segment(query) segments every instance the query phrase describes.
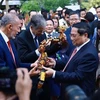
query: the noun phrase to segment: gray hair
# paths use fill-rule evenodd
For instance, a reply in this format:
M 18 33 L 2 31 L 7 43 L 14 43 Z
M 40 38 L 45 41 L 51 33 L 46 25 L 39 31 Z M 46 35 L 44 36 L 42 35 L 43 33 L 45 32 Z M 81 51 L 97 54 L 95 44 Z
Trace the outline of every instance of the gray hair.
M 31 25 L 36 29 L 40 27 L 44 27 L 43 28 L 46 26 L 46 21 L 43 16 L 44 15 L 37 14 L 35 15 L 33 15 L 30 21 L 30 25 Z
M 1 20 L 1 28 L 3 25 L 3 27 L 9 24 L 12 24 L 17 22 L 18 21 L 18 17 L 14 14 L 7 14 L 3 16 Z

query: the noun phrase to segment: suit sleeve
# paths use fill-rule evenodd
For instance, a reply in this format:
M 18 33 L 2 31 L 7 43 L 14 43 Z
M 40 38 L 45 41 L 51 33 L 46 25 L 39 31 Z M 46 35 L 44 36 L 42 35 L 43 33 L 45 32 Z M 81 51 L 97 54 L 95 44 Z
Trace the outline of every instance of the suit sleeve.
M 60 45 L 56 43 L 52 44 L 51 45 L 46 47 L 46 51 L 49 57 L 50 56 L 54 54 L 61 49 L 61 45 Z
M 2 67 L 6 66 L 6 61 L 4 60 L 5 58 L 1 48 L 0 49 L 0 67 Z
M 27 62 L 25 63 L 30 62 L 31 63 L 35 62 L 38 57 L 35 52 L 35 50 L 31 51 L 30 49 L 29 51 L 29 48 L 25 40 L 24 41 L 21 37 L 17 37 L 17 48 L 19 56 L 22 62 Z
M 75 83 L 79 82 L 77 83 L 81 82 L 81 81 L 86 79 L 92 76 L 94 76 L 95 73 L 98 65 L 98 61 L 96 57 L 94 55 L 89 54 L 87 55 L 83 56 L 85 57 L 81 57 L 83 58 L 79 61 L 78 62 L 77 68 L 76 66 L 73 65 L 73 67 L 76 67 L 75 69 L 70 72 L 65 71 L 67 72 L 63 72 L 57 71 L 55 75 L 55 80 L 62 82 L 71 83 L 69 82 L 74 83 Z M 70 67 L 72 66 L 67 66 Z

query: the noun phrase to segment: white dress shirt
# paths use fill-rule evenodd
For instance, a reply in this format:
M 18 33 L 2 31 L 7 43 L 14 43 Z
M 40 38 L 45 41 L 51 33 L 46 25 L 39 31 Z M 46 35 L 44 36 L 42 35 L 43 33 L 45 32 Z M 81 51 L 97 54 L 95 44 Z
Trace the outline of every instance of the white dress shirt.
M 40 56 L 40 53 L 38 49 L 36 49 L 35 52 L 37 55 L 38 56 Z M 31 28 L 30 27 L 30 31 L 34 41 L 35 37 L 35 36 L 32 32 Z M 38 39 L 37 42 L 39 45 Z
M 2 36 L 8 47 L 7 41 L 8 43 L 9 39 L 0 29 L 0 33 Z

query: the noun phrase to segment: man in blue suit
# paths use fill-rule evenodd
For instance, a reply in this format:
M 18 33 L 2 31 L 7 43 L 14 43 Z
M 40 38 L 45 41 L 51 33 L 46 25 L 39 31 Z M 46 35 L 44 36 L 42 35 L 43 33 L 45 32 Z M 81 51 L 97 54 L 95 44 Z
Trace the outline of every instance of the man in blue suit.
M 94 91 L 95 87 L 96 72 L 98 65 L 99 60 L 98 59 L 98 54 L 95 47 L 94 46 L 91 42 L 89 38 L 88 39 L 88 34 L 89 28 L 87 24 L 82 22 L 81 22 L 74 24 L 72 27 L 71 34 L 70 34 L 73 45 L 77 46 L 76 47 L 76 53 L 73 57 L 71 56 L 69 61 L 67 63 L 65 67 L 61 65 L 59 65 L 51 58 L 49 58 L 49 60 L 48 64 L 53 66 L 54 68 L 54 69 L 49 68 L 45 68 L 44 66 L 44 69 L 46 70 L 46 74 L 47 78 L 48 76 L 53 78 L 55 80 L 61 83 L 61 100 L 65 100 L 64 97 L 65 90 L 66 86 L 72 85 L 73 84 L 77 85 L 81 88 L 83 89 L 83 90 L 86 94 L 88 96 L 92 95 Z M 64 71 L 59 71 L 53 70 L 56 69 L 59 68 L 59 70 L 63 70 Z M 52 65 L 55 65 L 56 64 L 55 68 L 54 66 Z
M 71 13 L 70 11 L 69 19 L 70 27 L 68 28 L 67 29 L 65 32 L 67 39 L 68 44 L 69 44 L 67 49 L 66 54 L 69 56 L 72 51 L 75 47 L 72 42 L 71 38 L 70 37 L 72 25 L 76 23 L 80 22 L 80 17 L 78 13 L 74 11 L 72 11 Z
M 33 66 L 29 63 L 30 64 L 26 63 L 28 64 L 22 63 L 20 63 L 19 60 L 17 53 L 17 52 L 12 41 L 9 40 L 14 37 L 16 36 L 16 35 L 20 30 L 20 25 L 19 18 L 16 16 L 12 14 L 7 14 L 6 16 L 5 14 L 1 20 L 0 35 L 0 67 L 8 66 L 9 67 L 12 69 L 15 69 L 17 67 L 25 67 L 30 68 L 28 67 Z M 14 59 L 9 49 L 8 42 L 9 41 L 10 41 L 10 46 L 11 44 L 13 55 L 14 55 Z M 15 58 L 15 63 L 14 61 Z
M 34 66 L 32 65 L 34 64 L 28 63 L 21 63 L 19 60 L 16 49 L 12 40 L 11 42 L 10 39 L 15 37 L 16 35 L 20 30 L 20 23 L 19 19 L 16 15 L 12 14 L 7 14 L 3 16 L 1 20 L 0 35 L 0 68 L 3 67 L 8 67 L 12 70 L 17 70 L 15 69 L 21 67 L 29 69 Z M 36 93 L 32 94 L 35 95 L 35 94 Z M 38 73 L 39 75 L 39 72 Z

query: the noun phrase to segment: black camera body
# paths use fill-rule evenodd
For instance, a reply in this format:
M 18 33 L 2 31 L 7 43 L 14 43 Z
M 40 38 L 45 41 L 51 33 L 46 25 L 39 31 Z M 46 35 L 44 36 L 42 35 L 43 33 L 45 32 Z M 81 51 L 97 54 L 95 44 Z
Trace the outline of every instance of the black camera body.
M 17 79 L 17 75 L 16 70 L 12 70 L 8 67 L 1 67 L 0 70 L 0 90 L 2 91 L 6 91 L 10 90 L 15 92 L 15 84 Z

